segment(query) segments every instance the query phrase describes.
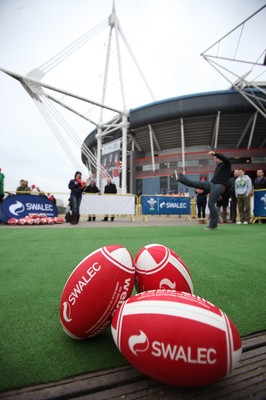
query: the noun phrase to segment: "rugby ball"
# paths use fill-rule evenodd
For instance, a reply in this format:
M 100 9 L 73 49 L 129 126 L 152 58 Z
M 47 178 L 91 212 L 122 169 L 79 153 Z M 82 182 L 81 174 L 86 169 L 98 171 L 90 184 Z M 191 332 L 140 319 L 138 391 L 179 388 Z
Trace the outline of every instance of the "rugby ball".
M 131 255 L 127 249 L 118 245 L 108 245 L 97 250 L 90 254 L 80 262 L 71 274 L 67 281 L 63 290 L 60 302 L 60 320 L 63 328 L 66 333 L 73 338 L 80 339 L 86 339 L 95 336 L 111 324 L 114 311 L 130 296 L 134 285 L 134 278 L 135 270 L 134 261 Z
M 18 219 L 14 218 L 9 218 L 7 222 L 7 224 L 12 225 L 17 225 L 18 223 Z
M 59 224 L 60 224 L 64 223 L 64 218 L 60 217 L 54 217 L 53 220 L 54 223 Z
M 135 285 L 138 292 L 141 292 L 149 290 L 164 289 L 183 291 L 193 293 L 193 286 L 191 276 L 189 271 L 182 259 L 171 249 L 161 244 L 148 244 L 139 250 L 135 258 L 136 271 L 135 280 Z
M 195 387 L 211 384 L 227 376 L 237 364 L 241 356 L 242 346 L 240 336 L 233 322 L 217 307 L 204 299 L 189 293 L 165 290 L 158 290 L 140 293 L 130 298 L 115 312 L 112 324 L 112 334 L 116 345 L 124 357 L 136 368 L 149 377 L 164 383 L 179 386 Z

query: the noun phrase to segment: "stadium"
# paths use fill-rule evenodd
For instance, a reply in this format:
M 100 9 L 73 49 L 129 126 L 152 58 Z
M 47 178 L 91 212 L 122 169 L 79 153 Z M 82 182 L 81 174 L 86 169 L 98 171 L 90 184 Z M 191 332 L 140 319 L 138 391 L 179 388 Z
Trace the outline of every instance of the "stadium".
M 256 100 L 255 106 L 248 101 L 239 91 L 233 88 L 226 90 L 182 96 L 155 102 L 130 110 L 128 118 L 127 153 L 127 191 L 136 194 L 177 193 L 179 189 L 174 177 L 174 171 L 188 174 L 193 178 L 197 178 L 204 173 L 210 180 L 214 167 L 214 161 L 206 154 L 212 149 L 222 152 L 230 158 L 232 165 L 232 169 L 243 168 L 252 180 L 256 175 L 256 169 L 266 169 L 266 120 L 256 108 L 256 103 L 259 104 L 266 100 L 265 91 L 266 83 L 261 83 L 259 89 L 245 87 L 244 92 L 248 95 L 252 95 Z M 83 146 L 95 153 L 97 152 L 97 131 L 93 130 L 85 139 Z M 121 129 L 118 129 L 104 138 L 103 144 L 109 143 L 122 137 Z M 82 161 L 87 166 L 87 159 L 82 152 Z

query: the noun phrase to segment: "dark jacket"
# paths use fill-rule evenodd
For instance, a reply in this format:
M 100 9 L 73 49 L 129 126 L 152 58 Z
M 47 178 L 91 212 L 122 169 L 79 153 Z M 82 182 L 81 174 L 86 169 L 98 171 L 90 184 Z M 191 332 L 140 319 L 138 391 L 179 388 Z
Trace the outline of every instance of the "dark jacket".
M 265 189 L 266 187 L 266 177 L 262 176 L 264 177 L 259 178 L 255 178 L 254 183 L 254 189 L 256 190 L 261 189 Z
M 76 197 L 81 197 L 84 190 L 85 189 L 80 187 L 80 182 L 76 181 L 75 179 L 71 179 L 69 182 L 68 187 L 71 191 L 71 195 L 78 196 Z
M 100 191 L 96 185 L 88 185 L 85 190 L 86 193 L 99 193 Z
M 221 162 L 223 163 L 219 163 L 214 171 L 214 174 L 212 179 L 211 182 L 218 184 L 222 184 L 226 186 L 229 179 L 230 179 L 231 173 L 231 163 L 229 159 L 220 153 L 216 153 L 213 155 L 223 161 Z
M 109 184 L 107 184 L 104 189 L 104 193 L 107 194 L 115 194 L 117 193 L 117 189 L 115 184 L 111 183 Z
M 228 182 L 228 184 L 227 184 L 230 196 L 231 197 L 235 197 L 235 182 L 236 178 L 235 177 L 231 177 Z
M 209 193 L 203 190 L 203 192 L 201 193 L 197 193 L 195 190 L 196 196 L 196 202 L 200 204 L 203 204 L 207 202 L 207 194 Z

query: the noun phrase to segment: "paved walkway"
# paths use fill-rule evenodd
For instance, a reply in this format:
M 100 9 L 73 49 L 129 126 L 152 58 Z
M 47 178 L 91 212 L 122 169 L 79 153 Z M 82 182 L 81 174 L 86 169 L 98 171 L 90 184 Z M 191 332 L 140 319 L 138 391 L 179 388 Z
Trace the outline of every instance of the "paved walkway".
M 85 216 L 80 218 L 80 223 L 77 225 L 72 225 L 68 223 L 49 225 L 38 225 L 24 226 L 30 229 L 39 228 L 39 229 L 48 228 L 54 229 L 58 228 L 62 228 L 73 229 L 77 227 L 79 228 L 98 227 L 125 227 L 166 226 L 183 226 L 198 225 L 197 219 L 186 216 L 164 216 L 152 215 L 150 216 L 141 216 L 135 217 L 133 221 L 130 216 L 119 217 L 115 217 L 115 219 L 112 223 L 110 220 L 106 222 L 101 220 L 104 217 L 98 217 L 95 222 L 88 222 Z M 11 229 L 15 227 L 4 224 L 0 224 L 0 228 L 6 228 Z M 20 228 L 20 226 L 17 227 Z

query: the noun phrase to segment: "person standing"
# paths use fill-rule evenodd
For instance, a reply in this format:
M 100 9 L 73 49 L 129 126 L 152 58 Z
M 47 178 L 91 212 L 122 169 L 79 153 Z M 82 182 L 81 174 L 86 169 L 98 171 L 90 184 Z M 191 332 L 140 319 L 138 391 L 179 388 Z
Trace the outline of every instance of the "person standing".
M 199 188 L 195 189 L 196 196 L 196 200 L 198 215 L 198 222 L 202 224 L 205 224 L 206 222 L 205 217 L 206 217 L 205 213 L 206 211 L 207 199 L 207 195 L 208 193 L 202 189 L 197 189 Z M 207 180 L 208 179 L 204 176 L 201 176 L 200 179 L 201 182 L 206 182 Z
M 265 189 L 266 189 L 266 177 L 264 175 L 264 171 L 260 169 L 261 170 L 257 170 L 257 176 L 254 181 L 254 190 Z
M 219 196 L 216 205 L 218 213 L 218 220 L 222 223 L 227 223 L 227 210 L 229 203 L 229 196 L 230 198 L 229 190 L 228 186 L 227 186 L 223 194 Z
M 72 220 L 70 224 L 75 225 L 79 223 L 80 214 L 79 213 L 80 205 L 82 197 L 82 194 L 86 185 L 86 182 L 82 181 L 82 176 L 81 172 L 77 171 L 74 176 L 74 178 L 69 181 L 68 187 L 71 191 L 70 198 L 70 207 L 72 211 Z
M 260 169 L 258 170 L 257 171 L 257 176 L 254 180 L 253 185 L 254 186 L 253 189 L 256 190 L 261 190 L 266 189 L 266 177 L 264 175 L 264 171 Z M 260 222 L 262 223 L 266 223 L 266 219 L 261 219 Z
M 2 172 L 2 170 L 0 167 L 0 203 L 1 203 L 4 197 L 4 180 L 5 176 Z
M 226 186 L 231 174 L 231 163 L 229 159 L 222 154 L 214 151 L 209 151 L 208 154 L 214 158 L 216 165 L 214 172 L 213 177 L 210 182 L 193 181 L 187 178 L 185 175 L 179 174 L 175 171 L 176 179 L 177 181 L 182 183 L 187 186 L 205 190 L 208 193 L 210 193 L 208 203 L 209 208 L 210 212 L 209 219 L 209 225 L 204 230 L 212 230 L 217 229 L 218 221 L 218 213 L 216 207 L 216 203 L 220 195 L 222 195 L 225 190 Z
M 238 169 L 237 169 L 235 170 L 234 171 L 234 176 L 229 179 L 228 184 L 229 191 L 230 197 L 230 222 L 235 223 L 236 223 L 237 213 L 237 201 L 235 193 L 235 181 L 236 179 L 239 175 Z
M 96 185 L 94 180 L 91 180 L 89 185 L 86 187 L 84 192 L 86 193 L 90 193 L 93 194 L 91 193 L 97 194 L 95 193 L 100 193 L 100 191 L 98 187 Z M 96 219 L 96 215 L 92 214 L 94 215 L 88 215 L 88 220 L 86 221 L 93 221 L 91 220 L 95 221 Z
M 25 187 L 24 191 L 27 192 L 24 194 L 29 194 L 30 195 L 32 190 L 30 186 L 29 185 L 27 180 L 23 181 L 25 182 Z
M 250 221 L 250 200 L 252 189 L 252 182 L 249 176 L 245 174 L 245 170 L 243 169 L 239 169 L 239 175 L 237 179 L 235 181 L 235 191 L 240 219 L 241 220 L 236 223 L 239 224 L 248 224 Z
M 117 189 L 115 184 L 113 183 L 112 182 L 110 178 L 107 179 L 107 184 L 105 186 L 104 190 L 104 194 L 117 194 Z M 104 219 L 101 221 L 108 221 L 108 215 L 105 215 Z M 114 221 L 114 215 L 111 215 L 111 221 Z
M 21 192 L 24 192 L 26 187 L 26 184 L 24 179 L 21 179 L 19 185 L 16 190 L 16 194 L 24 194 Z

